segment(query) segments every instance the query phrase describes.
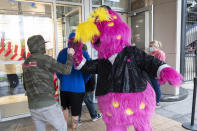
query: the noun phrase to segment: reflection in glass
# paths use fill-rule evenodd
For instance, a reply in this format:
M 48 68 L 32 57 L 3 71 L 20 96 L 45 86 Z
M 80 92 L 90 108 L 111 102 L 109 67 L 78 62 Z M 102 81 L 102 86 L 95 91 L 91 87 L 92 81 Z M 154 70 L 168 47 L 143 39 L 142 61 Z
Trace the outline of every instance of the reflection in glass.
M 43 35 L 45 40 L 49 41 L 46 45 L 47 53 L 55 58 L 55 47 L 53 26 L 54 24 L 52 16 L 52 11 L 51 4 L 38 3 L 34 2 L 9 0 L 1 0 L 0 13 L 0 73 L 0 113 L 2 118 L 7 118 L 7 117 L 19 115 L 29 113 L 27 101 L 27 97 L 26 97 L 22 82 L 22 65 L 24 58 L 29 52 L 26 43 L 28 38 L 33 35 L 39 35 L 37 34 Z
M 145 48 L 145 14 L 144 12 L 139 14 L 135 16 L 133 16 L 131 17 L 131 21 L 132 35 L 133 35 L 132 40 L 133 45 L 135 45 L 139 48 L 144 50 Z
M 20 94 L 26 93 L 25 92 L 25 91 L 23 87 L 22 80 L 22 68 L 20 64 L 7 64 L 3 65 L 4 64 L 0 65 L 0 97 L 5 96 Z
M 104 0 L 104 4 L 110 6 L 110 7 L 114 7 L 123 8 L 127 10 L 128 8 L 128 0 Z
M 0 108 L 1 118 L 5 118 L 11 116 L 28 113 L 27 98 L 24 94 L 25 92 L 22 81 L 22 68 L 21 64 L 0 64 Z
M 47 4 L 38 4 L 29 2 L 13 2 L 15 1 L 11 2 L 15 4 L 17 3 L 17 11 L 19 15 L 15 15 L 16 10 L 9 10 L 9 13 L 4 14 L 0 14 L 0 38 L 1 42 L 0 53 L 0 61 L 2 61 L 23 60 L 25 55 L 30 54 L 27 52 L 29 52 L 26 44 L 27 40 L 30 36 L 40 34 L 44 37 L 46 41 L 50 41 L 46 44 L 47 53 L 52 56 L 55 57 L 55 48 L 53 48 L 55 44 L 54 42 L 53 31 L 53 23 L 51 10 L 51 5 Z
M 92 4 L 95 5 L 101 5 L 102 0 L 92 0 Z
M 56 1 L 60 1 L 73 2 L 77 2 L 78 3 L 82 1 L 80 0 L 58 0 Z
M 79 6 L 75 7 L 77 6 L 57 6 L 57 19 L 58 35 L 58 49 L 59 51 L 64 48 L 67 47 L 67 43 L 69 34 L 72 32 L 74 32 L 77 26 L 81 21 L 81 7 Z

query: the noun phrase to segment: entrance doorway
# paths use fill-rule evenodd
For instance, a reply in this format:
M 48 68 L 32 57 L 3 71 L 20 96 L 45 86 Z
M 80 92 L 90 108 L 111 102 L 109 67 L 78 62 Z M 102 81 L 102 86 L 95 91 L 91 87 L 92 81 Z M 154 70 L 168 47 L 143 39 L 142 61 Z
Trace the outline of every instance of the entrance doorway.
M 39 34 L 43 35 L 46 41 L 50 41 L 46 45 L 47 53 L 52 56 L 55 56 L 55 51 L 54 44 L 55 46 L 54 37 L 54 32 L 53 25 L 54 25 L 52 13 L 52 3 L 32 2 L 26 2 L 20 1 L 20 2 L 12 0 L 12 1 L 5 0 L 1 0 L 0 15 L 0 37 L 1 41 L 0 54 L 0 115 L 1 121 L 8 120 L 12 117 L 19 117 L 22 115 L 28 115 L 29 111 L 27 99 L 23 86 L 22 79 L 22 64 L 24 61 L 24 59 L 30 55 L 26 44 L 28 37 Z
M 70 33 L 75 31 L 78 24 L 82 22 L 82 11 L 81 6 L 73 6 L 63 5 L 57 4 L 56 7 L 57 19 L 56 17 L 57 25 L 58 41 L 58 51 L 60 51 L 64 48 L 67 47 L 68 38 Z
M 34 35 L 42 35 L 46 41 L 50 41 L 46 45 L 46 53 L 52 57 L 56 58 L 58 53 L 62 48 L 67 47 L 67 40 L 69 33 L 75 30 L 77 25 L 82 21 L 82 4 L 80 0 L 70 2 L 47 0 L 43 2 L 24 1 L 12 0 L 1 0 L 0 15 L 0 38 L 1 42 L 0 49 L 0 121 L 4 121 L 8 120 L 22 117 L 26 116 L 30 116 L 29 111 L 27 98 L 23 87 L 22 78 L 22 64 L 25 58 L 29 56 L 30 54 L 26 43 L 28 38 Z
M 130 17 L 132 33 L 132 40 L 131 40 L 133 45 L 135 45 L 139 48 L 143 50 L 144 50 L 148 49 L 149 45 L 149 42 L 153 40 L 153 36 L 152 21 L 152 10 L 148 8 L 144 8 L 146 9 L 140 9 L 143 11 L 133 11 L 130 13 Z

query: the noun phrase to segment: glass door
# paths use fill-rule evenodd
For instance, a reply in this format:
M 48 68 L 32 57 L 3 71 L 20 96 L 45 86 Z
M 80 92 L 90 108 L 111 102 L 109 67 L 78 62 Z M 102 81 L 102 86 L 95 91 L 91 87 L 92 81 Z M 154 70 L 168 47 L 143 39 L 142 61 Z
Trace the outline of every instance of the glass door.
M 22 115 L 29 113 L 29 110 L 27 100 L 23 86 L 22 81 L 22 64 L 24 61 L 24 59 L 30 55 L 27 45 L 26 46 L 27 39 L 33 35 L 39 35 L 37 34 L 43 35 L 46 41 L 50 42 L 46 44 L 47 54 L 55 57 L 54 27 L 52 4 L 50 3 L 33 2 L 9 0 L 1 0 L 0 13 L 0 38 L 1 42 L 0 51 L 0 116 L 1 120 L 5 119 L 9 117 L 17 116 Z
M 137 46 L 138 48 L 145 49 L 145 14 L 143 11 L 142 13 L 138 13 L 137 15 L 131 17 L 131 21 L 132 37 L 132 44 Z
M 70 33 L 75 31 L 78 24 L 81 23 L 82 19 L 82 11 L 81 6 L 64 5 L 57 4 L 56 7 L 57 20 L 56 18 L 57 26 L 58 42 L 58 51 L 61 51 L 62 49 L 67 47 L 67 43 L 68 39 Z
M 145 50 L 149 47 L 149 43 L 152 39 L 152 21 L 151 16 L 152 16 L 150 12 L 152 11 L 144 11 L 142 12 L 141 12 L 131 16 L 131 22 L 132 36 L 132 40 L 131 40 L 133 45 L 135 45 L 139 48 L 143 50 Z

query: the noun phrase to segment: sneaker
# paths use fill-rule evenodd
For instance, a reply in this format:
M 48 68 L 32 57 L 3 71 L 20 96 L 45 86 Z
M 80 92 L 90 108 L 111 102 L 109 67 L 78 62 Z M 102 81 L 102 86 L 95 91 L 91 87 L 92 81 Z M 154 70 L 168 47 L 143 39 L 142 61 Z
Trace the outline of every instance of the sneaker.
M 78 127 L 82 125 L 82 121 L 80 120 L 78 120 Z
M 161 107 L 160 103 L 156 103 L 156 108 L 160 108 Z
M 102 113 L 98 113 L 96 118 L 93 118 L 92 121 L 96 121 L 100 119 L 101 117 L 102 119 Z

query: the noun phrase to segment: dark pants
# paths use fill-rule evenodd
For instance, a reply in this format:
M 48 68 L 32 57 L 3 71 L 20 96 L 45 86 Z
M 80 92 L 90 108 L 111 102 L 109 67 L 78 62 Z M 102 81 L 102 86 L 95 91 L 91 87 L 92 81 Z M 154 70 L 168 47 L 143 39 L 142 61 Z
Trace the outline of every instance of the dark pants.
M 151 80 L 154 90 L 156 94 L 156 102 L 159 103 L 160 101 L 161 95 L 160 84 L 158 83 L 158 79 L 152 78 L 151 79 Z
M 8 81 L 10 86 L 10 88 L 15 88 L 19 83 L 18 76 L 15 74 L 7 74 Z
M 85 94 L 84 101 L 87 107 L 91 117 L 93 119 L 97 117 L 97 112 L 95 108 L 95 106 L 93 102 L 93 93 L 92 92 L 88 92 Z M 79 119 L 80 121 L 81 114 L 79 115 Z

